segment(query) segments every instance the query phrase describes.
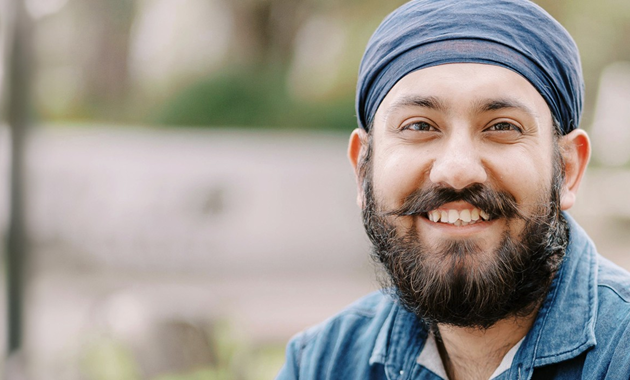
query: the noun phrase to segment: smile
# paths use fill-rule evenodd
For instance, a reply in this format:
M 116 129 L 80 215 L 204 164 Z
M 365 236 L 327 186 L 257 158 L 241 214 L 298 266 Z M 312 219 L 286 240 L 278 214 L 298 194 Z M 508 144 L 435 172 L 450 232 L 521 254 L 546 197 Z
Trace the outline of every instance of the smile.
M 487 221 L 490 219 L 489 214 L 484 211 L 477 208 L 470 209 L 459 210 L 451 209 L 432 210 L 427 213 L 427 218 L 432 222 L 450 224 L 456 226 L 464 226 L 474 224 L 480 221 Z

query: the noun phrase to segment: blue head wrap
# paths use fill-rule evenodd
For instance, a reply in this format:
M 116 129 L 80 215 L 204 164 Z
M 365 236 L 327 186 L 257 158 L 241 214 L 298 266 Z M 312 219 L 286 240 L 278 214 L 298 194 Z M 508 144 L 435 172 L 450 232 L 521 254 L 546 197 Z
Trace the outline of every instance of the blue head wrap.
M 479 63 L 497 65 L 514 71 L 526 78 L 541 94 L 565 134 L 578 127 L 582 110 L 584 86 L 578 48 L 568 32 L 542 8 L 527 0 L 416 0 L 407 3 L 386 17 L 369 41 L 360 67 L 357 87 L 356 108 L 359 126 L 367 130 L 371 124 L 377 109 L 391 88 L 404 76 L 419 69 L 450 63 Z

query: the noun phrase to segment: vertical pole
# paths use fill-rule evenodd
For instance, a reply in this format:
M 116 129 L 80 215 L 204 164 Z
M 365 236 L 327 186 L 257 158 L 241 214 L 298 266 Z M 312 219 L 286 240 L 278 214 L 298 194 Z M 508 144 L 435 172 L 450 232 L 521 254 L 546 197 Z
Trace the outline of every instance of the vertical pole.
M 32 60 L 31 22 L 25 8 L 24 0 L 12 0 L 7 3 L 9 8 L 7 14 L 7 55 L 5 75 L 5 115 L 10 128 L 11 140 L 11 156 L 9 186 L 9 224 L 6 240 L 6 261 L 8 321 L 8 356 L 13 362 L 20 351 L 23 341 L 23 306 L 25 265 L 27 257 L 27 245 L 24 214 L 25 197 L 24 166 L 25 141 L 30 119 L 31 107 L 30 75 Z M 7 362 L 7 371 L 22 371 L 19 369 L 8 368 L 16 364 Z

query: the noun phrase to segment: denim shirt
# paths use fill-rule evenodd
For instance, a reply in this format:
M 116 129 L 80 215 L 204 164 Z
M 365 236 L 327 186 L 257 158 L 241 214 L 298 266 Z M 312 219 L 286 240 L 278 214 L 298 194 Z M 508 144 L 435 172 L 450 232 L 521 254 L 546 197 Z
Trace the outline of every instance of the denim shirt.
M 494 379 L 572 379 L 630 379 L 630 274 L 599 255 L 593 243 L 580 226 L 568 215 L 564 214 L 570 226 L 570 240 L 561 266 L 555 277 L 531 329 L 525 337 L 512 362 L 511 367 Z M 278 376 L 278 380 L 293 379 L 426 379 L 437 380 L 441 378 L 417 362 L 428 335 L 428 330 L 424 323 L 382 292 L 375 292 L 359 300 L 334 317 L 295 336 L 287 346 L 285 364 Z

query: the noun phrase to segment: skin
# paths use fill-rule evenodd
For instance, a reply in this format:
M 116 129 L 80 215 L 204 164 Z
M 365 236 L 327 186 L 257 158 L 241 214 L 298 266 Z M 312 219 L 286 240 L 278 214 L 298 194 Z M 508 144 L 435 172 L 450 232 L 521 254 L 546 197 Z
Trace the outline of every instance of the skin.
M 384 208 L 390 210 L 400 207 L 405 197 L 417 189 L 436 184 L 461 189 L 476 183 L 485 184 L 495 189 L 509 192 L 525 214 L 533 213 L 535 203 L 548 198 L 553 170 L 554 137 L 551 112 L 543 98 L 527 80 L 511 70 L 491 65 L 462 63 L 431 67 L 408 74 L 391 89 L 377 110 L 373 126 L 373 183 L 375 196 Z M 489 378 L 504 356 L 530 329 L 535 317 L 535 313 L 527 317 L 504 320 L 485 330 L 438 325 L 442 339 L 440 350 L 443 362 L 451 379 Z M 464 226 L 435 223 L 422 216 L 405 216 L 394 219 L 400 230 L 416 229 L 419 239 L 433 247 L 453 239 L 470 239 L 482 248 L 484 256 L 465 262 L 471 270 L 485 260 L 493 260 L 493 253 L 506 231 L 516 239 L 523 227 L 522 220 L 509 222 L 500 218 Z M 566 211 L 574 204 L 579 186 L 590 156 L 590 142 L 584 130 L 574 130 L 557 141 L 565 164 L 565 178 L 561 194 L 561 208 Z M 363 207 L 363 196 L 356 166 L 366 150 L 367 133 L 357 128 L 350 137 L 348 156 L 357 176 L 359 206 Z M 454 202 L 440 206 L 438 210 L 454 210 L 473 209 L 472 205 L 462 202 Z

